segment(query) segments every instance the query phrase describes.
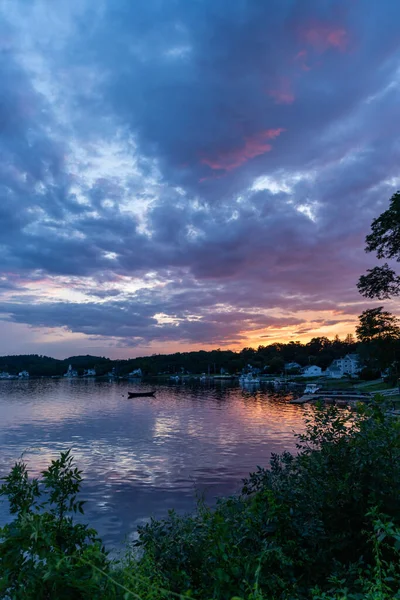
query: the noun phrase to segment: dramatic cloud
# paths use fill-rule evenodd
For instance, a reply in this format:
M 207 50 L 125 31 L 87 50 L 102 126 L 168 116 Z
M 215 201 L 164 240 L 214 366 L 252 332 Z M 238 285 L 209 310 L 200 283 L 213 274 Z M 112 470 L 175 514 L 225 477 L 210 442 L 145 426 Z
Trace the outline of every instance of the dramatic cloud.
M 352 331 L 355 316 L 366 306 L 355 290 L 356 280 L 372 260 L 362 250 L 371 219 L 382 211 L 399 184 L 400 137 L 398 127 L 400 41 L 397 28 L 400 6 L 387 0 L 365 9 L 359 1 L 317 0 L 230 3 L 225 0 L 149 2 L 69 0 L 64 2 L 5 0 L 0 1 L 0 159 L 0 352 L 7 352 L 10 331 L 15 331 L 13 349 L 26 338 L 41 351 L 88 347 L 120 348 L 121 355 L 181 347 L 259 344 L 265 340 L 294 339 Z

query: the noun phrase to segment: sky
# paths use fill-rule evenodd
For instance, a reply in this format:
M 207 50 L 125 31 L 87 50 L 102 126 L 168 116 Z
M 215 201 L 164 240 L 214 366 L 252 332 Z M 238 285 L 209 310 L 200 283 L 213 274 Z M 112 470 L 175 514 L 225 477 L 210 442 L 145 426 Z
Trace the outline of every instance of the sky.
M 400 3 L 387 0 L 366 3 L 359 0 L 60 0 L 0 0 L 0 354 L 39 353 L 62 358 L 74 354 L 99 354 L 113 358 L 221 347 L 232 349 L 353 332 L 357 315 L 378 302 L 364 300 L 355 289 L 358 277 L 377 262 L 364 252 L 364 241 L 372 220 L 388 207 L 390 197 L 400 186 L 400 31 Z

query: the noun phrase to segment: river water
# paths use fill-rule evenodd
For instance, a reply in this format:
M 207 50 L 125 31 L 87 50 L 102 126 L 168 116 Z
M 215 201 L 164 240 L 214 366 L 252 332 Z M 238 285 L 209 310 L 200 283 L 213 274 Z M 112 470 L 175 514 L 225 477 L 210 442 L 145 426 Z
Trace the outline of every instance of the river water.
M 288 404 L 289 396 L 278 396 L 267 389 L 243 390 L 237 386 L 224 383 L 204 384 L 141 385 L 142 389 L 157 389 L 155 398 L 127 399 L 127 391 L 140 389 L 139 384 L 102 382 L 91 380 L 38 379 L 23 381 L 0 381 L 0 476 L 4 476 L 22 453 L 32 475 L 38 475 L 60 451 L 72 448 L 78 467 L 84 471 L 82 498 L 86 500 L 85 521 L 97 529 L 108 547 L 117 547 L 126 540 L 134 538 L 137 525 L 146 522 L 151 516 L 163 518 L 172 507 L 182 513 L 193 510 L 196 494 L 203 494 L 211 503 L 218 496 L 232 493 L 240 489 L 241 479 L 258 466 L 267 466 L 271 453 L 296 450 L 293 432 L 303 430 L 304 408 Z M 0 525 L 8 519 L 7 505 L 3 502 L 0 506 Z

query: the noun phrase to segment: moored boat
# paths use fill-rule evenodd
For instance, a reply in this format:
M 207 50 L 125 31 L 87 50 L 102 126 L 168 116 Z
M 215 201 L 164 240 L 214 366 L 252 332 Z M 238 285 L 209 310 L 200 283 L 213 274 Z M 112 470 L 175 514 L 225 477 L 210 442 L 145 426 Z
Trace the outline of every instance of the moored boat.
M 314 394 L 321 389 L 320 388 L 317 384 L 316 384 L 307 384 L 306 388 L 305 389 L 304 394 Z
M 128 392 L 128 398 L 145 397 L 153 397 L 155 394 L 155 390 L 151 391 L 147 391 L 139 392 L 141 391 L 135 392 Z

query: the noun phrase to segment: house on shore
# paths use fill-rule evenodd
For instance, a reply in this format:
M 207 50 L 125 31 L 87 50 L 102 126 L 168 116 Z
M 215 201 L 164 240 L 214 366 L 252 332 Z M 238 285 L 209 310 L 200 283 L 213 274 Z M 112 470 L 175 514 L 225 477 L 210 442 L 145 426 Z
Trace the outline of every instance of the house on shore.
M 10 373 L 6 372 L 0 372 L 0 379 L 13 379 L 14 377 Z
M 359 362 L 359 358 L 357 354 L 348 354 L 344 357 L 339 359 L 334 360 L 330 366 L 326 370 L 324 374 L 325 375 L 330 378 L 338 379 L 344 376 L 358 377 L 361 370 L 361 366 Z
M 114 366 L 111 371 L 107 375 L 111 381 L 111 379 L 116 379 L 117 377 L 116 369 Z
M 301 373 L 303 377 L 318 377 L 322 375 L 322 369 L 318 366 L 314 365 L 310 365 L 308 366 L 303 368 Z
M 96 377 L 96 370 L 94 369 L 85 369 L 83 375 L 83 377 Z
M 324 373 L 325 376 L 332 379 L 339 379 L 343 376 L 343 372 L 341 368 L 335 364 L 336 362 L 337 361 L 333 361 L 333 363 L 328 367 Z
M 78 376 L 78 372 L 72 368 L 72 367 L 71 363 L 68 368 L 67 374 L 66 372 L 64 375 L 64 377 L 69 378 L 74 378 Z
M 134 370 L 128 374 L 128 378 L 140 378 L 143 376 L 141 368 L 139 368 Z

